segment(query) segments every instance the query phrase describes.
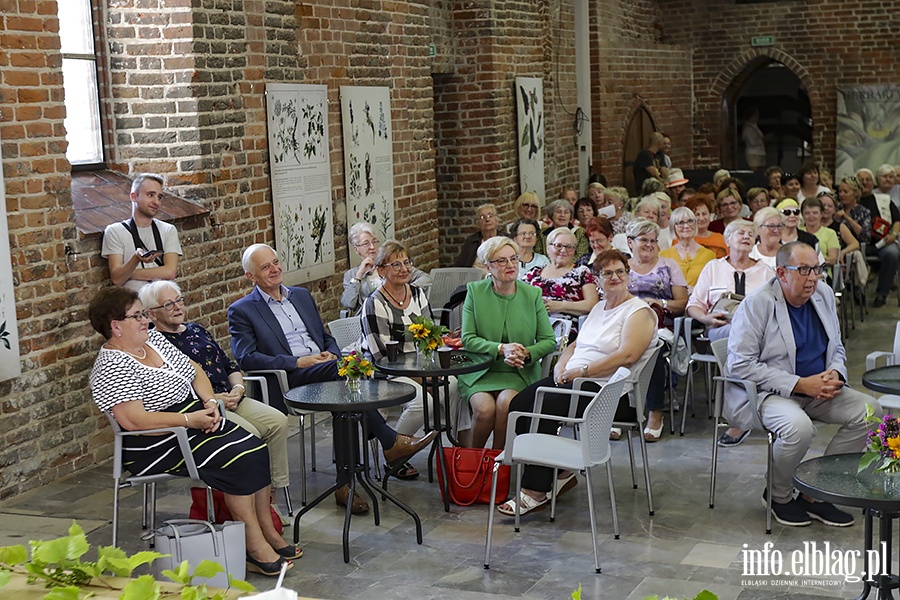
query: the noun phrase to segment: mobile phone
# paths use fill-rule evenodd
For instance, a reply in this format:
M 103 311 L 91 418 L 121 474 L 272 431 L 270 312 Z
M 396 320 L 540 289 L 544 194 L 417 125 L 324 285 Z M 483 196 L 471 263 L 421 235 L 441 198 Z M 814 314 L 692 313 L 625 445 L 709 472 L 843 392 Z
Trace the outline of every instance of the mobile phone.
M 148 258 L 159 254 L 159 251 L 155 250 L 144 250 L 141 254 L 142 259 L 143 258 Z

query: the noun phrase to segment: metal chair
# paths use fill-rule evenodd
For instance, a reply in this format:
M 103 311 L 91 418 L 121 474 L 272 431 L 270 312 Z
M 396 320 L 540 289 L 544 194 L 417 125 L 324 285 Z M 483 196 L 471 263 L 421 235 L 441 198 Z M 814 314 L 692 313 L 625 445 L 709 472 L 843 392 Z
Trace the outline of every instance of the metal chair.
M 690 317 L 679 317 L 675 319 L 676 323 L 675 328 L 680 331 L 687 347 L 691 352 L 688 364 L 688 372 L 686 376 L 684 400 L 682 404 L 682 416 L 680 430 L 680 435 L 684 436 L 688 402 L 691 406 L 691 416 L 695 416 L 692 392 L 693 388 L 693 367 L 696 363 L 705 365 L 706 387 L 709 400 L 708 416 L 712 417 L 712 387 L 713 375 L 712 368 L 715 364 L 715 357 L 711 354 L 693 351 L 699 341 L 709 341 L 704 338 L 694 337 L 693 326 L 694 320 Z M 674 434 L 674 407 L 670 402 L 670 418 L 673 420 L 669 430 Z
M 726 376 L 727 350 L 728 338 L 723 338 L 712 343 L 711 347 L 722 375 L 716 376 L 714 380 L 721 382 L 720 393 L 716 399 L 716 425 L 713 430 L 713 447 L 711 465 L 711 474 L 709 503 L 710 509 L 714 508 L 718 446 L 718 428 L 728 425 L 719 423 L 724 395 L 725 383 L 732 383 L 743 387 L 753 408 L 760 429 L 766 432 L 767 440 L 767 458 L 766 489 L 770 492 L 766 493 L 766 533 L 771 535 L 772 525 L 772 498 L 771 494 L 773 465 L 774 457 L 773 453 L 776 437 L 775 433 L 765 428 L 763 424 L 756 383 L 750 381 Z
M 440 313 L 444 312 L 444 308 L 457 288 L 470 282 L 482 280 L 485 274 L 484 270 L 475 268 L 467 268 L 454 267 L 450 268 L 435 268 L 430 273 L 432 285 L 428 293 L 429 304 L 435 317 L 440 319 Z
M 610 461 L 611 454 L 609 432 L 618 402 L 630 373 L 627 368 L 620 368 L 598 392 L 572 391 L 566 392 L 553 387 L 538 387 L 533 412 L 513 412 L 509 414 L 506 449 L 495 458 L 490 497 L 496 497 L 498 471 L 501 464 L 516 466 L 516 499 L 520 496 L 523 464 L 539 465 L 553 468 L 554 482 L 559 469 L 581 471 L 585 474 L 596 573 L 601 573 L 599 557 L 591 467 L 606 464 L 614 536 L 618 540 L 619 532 L 613 478 Z M 579 397 L 592 397 L 581 418 L 562 417 L 541 414 L 543 398 L 546 393 L 557 394 L 570 393 L 570 415 L 576 412 Z M 541 417 L 575 426 L 578 440 L 536 432 Z M 489 570 L 495 509 L 490 506 L 487 526 L 484 567 Z M 516 435 L 516 422 L 521 418 L 531 418 L 530 433 Z M 556 494 L 551 494 L 550 521 L 555 520 Z M 514 528 L 517 533 L 520 528 L 520 513 L 517 501 Z
M 541 377 L 545 378 L 549 376 L 556 361 L 568 345 L 568 341 L 572 326 L 572 322 L 564 318 L 551 318 L 551 322 L 557 342 L 557 349 L 553 352 L 542 359 L 541 367 Z
M 900 364 L 900 322 L 897 322 L 895 330 L 895 334 L 892 351 L 875 351 L 868 354 L 866 358 L 866 369 L 871 370 L 877 368 L 879 360 L 883 358 L 885 366 Z M 878 402 L 886 412 L 893 412 L 900 411 L 900 396 L 892 394 L 885 394 L 877 397 Z
M 356 349 L 359 345 L 362 334 L 361 317 L 357 316 L 338 319 L 328 322 L 328 328 L 331 334 L 335 339 L 339 348 L 341 348 L 342 352 L 348 348 L 352 348 Z

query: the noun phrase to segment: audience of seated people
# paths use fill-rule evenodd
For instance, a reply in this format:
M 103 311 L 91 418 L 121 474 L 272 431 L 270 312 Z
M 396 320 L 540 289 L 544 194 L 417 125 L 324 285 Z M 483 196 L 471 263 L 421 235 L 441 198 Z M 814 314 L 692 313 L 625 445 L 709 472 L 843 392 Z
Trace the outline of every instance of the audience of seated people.
M 693 288 L 704 266 L 716 257 L 714 252 L 696 242 L 695 238 L 698 230 L 696 217 L 690 208 L 684 206 L 673 210 L 670 220 L 670 229 L 674 242 L 671 247 L 660 251 L 660 256 L 674 261 L 681 270 L 687 284 L 689 293 Z
M 515 241 L 519 248 L 519 279 L 524 279 L 525 275 L 532 269 L 550 264 L 547 256 L 535 250 L 536 242 L 539 238 L 543 242 L 544 238 L 540 231 L 539 225 L 536 221 L 529 219 L 519 219 L 510 226 L 510 237 Z

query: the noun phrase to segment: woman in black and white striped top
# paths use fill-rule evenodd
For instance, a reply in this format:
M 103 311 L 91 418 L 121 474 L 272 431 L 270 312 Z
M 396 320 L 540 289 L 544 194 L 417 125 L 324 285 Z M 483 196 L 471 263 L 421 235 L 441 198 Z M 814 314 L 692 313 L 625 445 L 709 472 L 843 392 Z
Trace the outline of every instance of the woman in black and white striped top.
M 93 398 L 100 409 L 111 413 L 124 430 L 138 430 L 182 426 L 187 428 L 191 451 L 203 481 L 224 493 L 226 504 L 236 519 L 245 523 L 248 570 L 268 575 L 278 575 L 283 561 L 301 556 L 300 548 L 286 544 L 274 528 L 269 512 L 269 489 L 270 477 L 267 447 L 261 440 L 235 424 L 221 419 L 210 381 L 202 369 L 157 332 L 148 330 L 147 314 L 134 291 L 123 287 L 104 287 L 94 296 L 88 309 L 92 327 L 107 339 L 95 361 L 90 380 Z M 135 475 L 162 473 L 185 476 L 187 472 L 174 434 L 126 436 L 124 456 L 126 468 Z

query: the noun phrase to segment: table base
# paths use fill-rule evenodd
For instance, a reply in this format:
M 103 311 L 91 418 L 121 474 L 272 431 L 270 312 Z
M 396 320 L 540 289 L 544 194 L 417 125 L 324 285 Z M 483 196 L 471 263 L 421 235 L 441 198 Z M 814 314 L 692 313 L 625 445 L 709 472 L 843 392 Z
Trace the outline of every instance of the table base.
M 900 516 L 900 512 L 889 512 L 871 509 L 864 509 L 864 559 L 869 556 L 869 552 L 874 549 L 873 540 L 874 536 L 873 517 L 879 517 L 879 551 L 883 549 L 888 557 L 882 559 L 882 563 L 887 565 L 888 571 L 890 571 L 893 563 L 892 549 L 893 535 L 893 521 Z M 900 589 L 900 576 L 890 573 L 876 575 L 873 581 L 868 581 L 868 573 L 864 573 L 862 593 L 855 600 L 864 600 L 868 598 L 873 588 L 877 589 L 876 600 L 894 600 L 893 589 Z

